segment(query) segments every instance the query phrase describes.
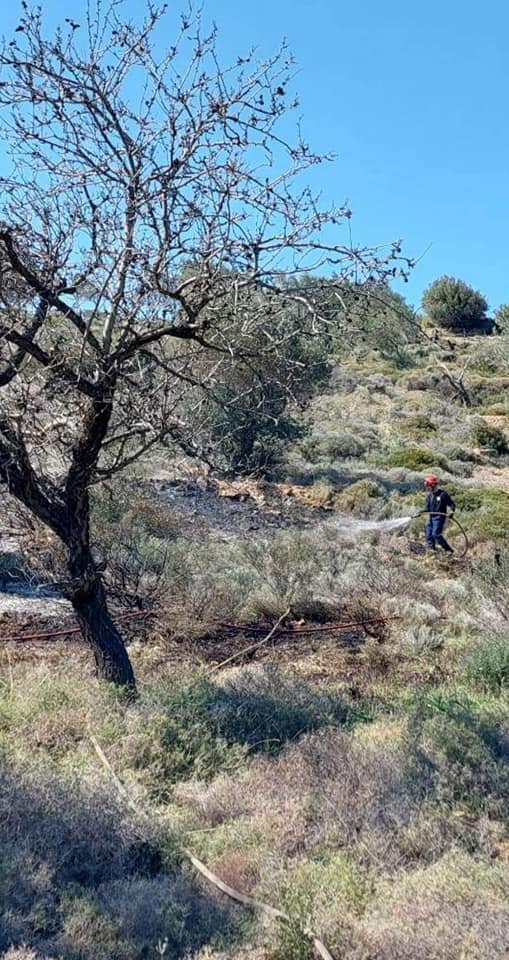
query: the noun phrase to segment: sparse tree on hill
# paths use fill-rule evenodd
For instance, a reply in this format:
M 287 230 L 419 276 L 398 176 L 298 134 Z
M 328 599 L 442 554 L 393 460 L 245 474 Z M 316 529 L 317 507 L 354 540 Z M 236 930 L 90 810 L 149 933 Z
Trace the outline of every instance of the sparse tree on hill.
M 25 9 L 17 31 L 0 53 L 0 125 L 11 162 L 0 183 L 0 475 L 11 494 L 57 535 L 66 553 L 69 574 L 65 589 L 87 642 L 94 652 L 98 675 L 119 684 L 134 685 L 133 672 L 122 638 L 110 615 L 101 574 L 90 539 L 90 490 L 164 443 L 173 443 L 191 456 L 214 459 L 211 401 L 231 409 L 260 387 L 259 367 L 270 354 L 284 394 L 307 372 L 287 348 L 296 328 L 287 322 L 289 308 L 298 312 L 300 338 L 320 336 L 331 320 L 322 316 L 311 284 L 303 292 L 298 282 L 301 275 L 328 267 L 345 279 L 391 276 L 399 259 L 398 246 L 384 251 L 351 248 L 340 229 L 351 213 L 346 207 L 324 210 L 302 180 L 305 172 L 322 161 L 298 135 L 294 143 L 285 140 L 293 65 L 284 47 L 262 63 L 250 52 L 226 68 L 219 64 L 214 30 L 206 32 L 192 13 L 182 16 L 171 43 L 164 46 L 166 9 L 148 6 L 142 23 L 122 20 L 122 8 L 116 1 L 107 8 L 90 6 L 51 35 L 46 34 L 40 8 Z M 294 364 L 295 377 L 278 375 L 278 363 Z M 229 380 L 233 389 L 226 397 L 217 387 Z

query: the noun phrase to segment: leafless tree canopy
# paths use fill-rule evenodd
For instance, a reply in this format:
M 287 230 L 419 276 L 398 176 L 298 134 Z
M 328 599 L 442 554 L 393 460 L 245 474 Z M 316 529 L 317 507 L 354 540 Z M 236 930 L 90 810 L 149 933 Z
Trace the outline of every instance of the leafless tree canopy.
M 93 646 L 100 674 L 121 682 L 133 682 L 127 658 L 107 613 L 102 584 L 91 554 L 89 534 L 89 487 L 147 453 L 152 445 L 170 439 L 195 456 L 208 455 L 207 402 L 221 380 L 241 367 L 256 380 L 261 356 L 280 353 L 295 329 L 288 322 L 289 306 L 298 318 L 299 335 L 317 335 L 330 320 L 321 316 L 311 283 L 299 285 L 300 277 L 327 269 L 349 280 L 386 279 L 399 265 L 399 250 L 353 249 L 348 240 L 348 208 L 323 209 L 305 182 L 305 172 L 325 160 L 312 152 L 302 137 L 287 141 L 293 64 L 285 46 L 261 63 L 251 51 L 227 68 L 219 64 L 215 30 L 206 31 L 191 9 L 176 24 L 165 8 L 147 7 L 143 23 L 127 23 L 117 0 L 106 7 L 98 3 L 48 37 L 39 10 L 25 9 L 20 24 L 0 55 L 0 124 L 10 151 L 9 172 L 1 179 L 0 222 L 0 474 L 11 492 L 59 536 L 69 556 L 69 594 L 87 639 Z M 242 391 L 249 390 L 249 376 L 241 377 Z

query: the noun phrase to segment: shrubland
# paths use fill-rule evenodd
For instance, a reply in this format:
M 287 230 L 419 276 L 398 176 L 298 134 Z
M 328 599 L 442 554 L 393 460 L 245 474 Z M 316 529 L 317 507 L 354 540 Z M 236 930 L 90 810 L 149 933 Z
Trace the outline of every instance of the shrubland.
M 104 542 L 112 546 L 114 531 L 129 560 L 132 540 L 148 558 L 142 579 L 156 614 L 148 633 L 132 643 L 129 651 L 139 679 L 139 699 L 134 703 L 88 674 L 82 647 L 65 642 L 41 649 L 3 644 L 0 689 L 2 950 L 6 959 L 183 957 L 195 960 L 246 958 L 298 960 L 314 955 L 302 928 L 312 926 L 334 955 L 354 960 L 382 957 L 504 958 L 508 948 L 509 777 L 508 604 L 503 537 L 507 493 L 471 478 L 445 478 L 473 544 L 468 567 L 429 559 L 409 551 L 407 537 L 340 527 L 336 518 L 346 510 L 353 518 L 397 516 L 421 505 L 420 475 L 407 468 L 365 461 L 329 462 L 331 501 L 308 528 L 254 533 L 249 539 L 215 530 L 198 540 L 174 514 L 131 497 L 96 501 Z M 216 665 L 252 642 L 245 634 L 228 641 L 217 621 L 271 623 L 287 609 L 306 624 L 382 614 L 397 618 L 370 636 L 362 631 L 276 639 L 245 662 L 242 657 L 218 670 Z M 267 926 L 254 913 L 230 902 L 193 873 L 181 853 L 187 846 L 228 885 L 284 909 L 291 921 Z M 435 435 L 396 391 L 392 400 L 421 445 Z M 99 743 L 131 801 L 119 794 L 93 743 Z M 389 449 L 398 419 L 379 424 L 380 449 Z M 179 632 L 170 629 L 164 611 L 180 611 Z M 485 469 L 486 456 L 472 451 L 475 469 Z M 426 414 L 434 424 L 437 408 L 431 397 Z M 149 593 L 155 566 L 158 588 Z
M 509 444 L 507 306 L 494 314 L 500 333 L 490 338 L 485 297 L 462 282 L 444 276 L 425 292 L 421 316 L 387 285 L 401 250 L 366 265 L 368 278 L 354 283 L 359 255 L 344 247 L 344 272 L 314 279 L 299 269 L 286 286 L 274 267 L 274 242 L 285 264 L 289 237 L 270 234 L 272 211 L 295 230 L 295 251 L 328 219 L 305 193 L 303 221 L 278 181 L 258 186 L 248 139 L 245 167 L 237 168 L 238 138 L 215 98 L 204 98 L 201 74 L 192 72 L 192 94 L 225 133 L 223 180 L 249 208 L 239 231 L 228 232 L 221 269 L 214 266 L 225 193 L 217 187 L 218 165 L 210 163 L 209 117 L 190 181 L 188 163 L 148 172 L 159 156 L 149 122 L 139 125 L 147 165 L 127 171 L 127 202 L 135 191 L 140 216 L 150 187 L 156 206 L 166 195 L 166 176 L 182 176 L 176 262 L 168 263 L 168 233 L 157 231 L 156 259 L 144 250 L 153 218 L 139 225 L 140 256 L 121 229 L 124 281 L 105 257 L 92 258 L 85 297 L 109 298 L 110 318 L 61 301 L 77 292 L 62 275 L 72 234 L 81 248 L 87 222 L 94 254 L 98 231 L 110 237 L 111 184 L 101 165 L 101 204 L 83 193 L 91 222 L 59 200 L 64 228 L 47 248 L 44 205 L 36 210 L 35 252 L 4 230 L 0 277 L 27 261 L 16 283 L 1 289 L 11 311 L 25 303 L 21 330 L 1 327 L 10 350 L 1 385 L 16 382 L 9 422 L 1 424 L 0 467 L 12 493 L 32 510 L 17 547 L 0 555 L 3 579 L 58 588 L 69 574 L 69 519 L 78 505 L 86 564 L 77 568 L 68 596 L 78 612 L 90 587 L 116 616 L 134 610 L 146 617 L 128 645 L 138 694 L 94 677 L 82 643 L 72 639 L 19 643 L 9 639 L 28 626 L 2 614 L 0 642 L 0 955 L 6 960 L 308 960 L 313 954 L 309 927 L 343 960 L 502 960 L 509 955 Z M 434 472 L 455 499 L 462 529 L 447 527 L 456 560 L 423 554 L 423 475 Z M 285 111 L 277 55 L 256 83 L 272 97 L 268 121 L 258 92 L 245 123 L 271 168 L 272 121 Z M 225 897 L 191 867 L 190 850 L 232 888 L 285 910 L 289 920 L 264 922 L 258 912 Z M 77 389 L 85 431 L 69 440 L 70 421 L 53 416 L 61 384 Z M 76 116 L 71 86 L 45 102 L 57 125 Z M 210 206 L 189 202 L 189 186 L 207 174 Z M 301 141 L 289 155 L 300 173 L 318 160 Z M 71 458 L 64 505 L 54 451 Z M 269 236 L 245 238 L 254 211 L 263 213 Z M 121 389 L 111 379 L 110 357 L 117 337 L 128 345 L 117 357 Z M 195 36 L 196 64 L 214 54 L 214 33 L 203 43 Z M 21 32 L 39 43 L 40 15 L 29 13 Z M 168 489 L 184 468 L 192 479 L 172 500 Z M 166 104 L 169 91 L 155 66 L 149 78 Z M 103 432 L 94 438 L 91 396 L 99 402 Z M 146 354 L 158 320 L 167 345 Z M 178 95 L 173 123 L 194 124 Z M 108 614 L 90 633 L 119 635 Z M 32 434 L 24 439 L 19 409 L 33 413 Z M 129 47 L 137 71 L 147 61 L 145 47 Z M 38 451 L 40 474 L 27 470 L 31 442 Z M 51 55 L 65 59 L 73 49 L 60 38 Z M 26 358 L 41 368 L 25 390 Z M 318 245 L 318 262 L 330 265 L 331 249 Z M 93 100 L 82 103 L 106 132 Z M 37 281 L 40 262 L 56 287 Z M 3 53 L 22 70 L 18 48 Z M 399 533 L 384 521 L 409 518 Z M 41 135 L 30 125 L 19 146 Z M 24 180 L 8 209 L 31 188 Z M 166 144 L 169 123 L 163 117 L 159 143 Z M 38 90 L 28 69 L 24 92 Z M 136 166 L 138 154 L 130 137 L 125 141 Z M 42 417 L 31 390 L 51 413 Z

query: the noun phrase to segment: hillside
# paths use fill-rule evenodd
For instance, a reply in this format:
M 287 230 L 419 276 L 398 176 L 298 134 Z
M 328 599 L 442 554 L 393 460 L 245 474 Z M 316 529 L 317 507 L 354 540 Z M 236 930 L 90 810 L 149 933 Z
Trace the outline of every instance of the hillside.
M 341 358 L 327 387 L 306 407 L 302 437 L 288 441 L 274 481 L 221 480 L 161 459 L 145 463 L 94 501 L 94 526 L 110 569 L 110 588 L 117 617 L 143 602 L 153 615 L 125 628 L 140 691 L 136 702 L 94 678 L 89 655 L 75 636 L 11 642 L 8 637 L 68 627 L 72 611 L 53 598 L 26 599 L 15 609 L 1 599 L 0 690 L 0 955 L 6 960 L 142 960 L 164 956 L 176 960 L 305 960 L 317 954 L 304 929 L 312 928 L 336 960 L 496 960 L 509 957 L 509 423 L 509 343 L 507 337 L 441 337 L 409 347 L 404 357 L 370 352 Z M 454 498 L 467 539 L 451 524 L 447 530 L 456 558 L 425 555 L 422 517 L 395 532 L 385 521 L 416 514 L 423 506 L 422 477 L 433 471 Z M 24 583 L 43 582 L 53 548 L 33 529 L 3 547 L 2 568 L 7 575 L 20 551 L 25 558 Z M 283 910 L 291 920 L 274 920 L 225 896 L 195 870 L 184 850 L 190 851 L 231 888 Z M 281 629 L 245 655 L 279 622 Z

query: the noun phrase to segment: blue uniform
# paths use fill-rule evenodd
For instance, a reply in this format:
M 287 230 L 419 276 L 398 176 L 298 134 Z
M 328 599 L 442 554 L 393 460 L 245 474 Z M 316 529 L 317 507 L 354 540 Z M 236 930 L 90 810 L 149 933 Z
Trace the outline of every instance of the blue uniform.
M 442 534 L 446 520 L 445 515 L 449 507 L 453 514 L 455 510 L 455 503 L 446 491 L 437 489 L 427 495 L 425 512 L 428 512 L 428 519 L 425 532 L 427 547 L 434 550 L 437 544 L 448 552 L 452 552 L 452 549 Z

